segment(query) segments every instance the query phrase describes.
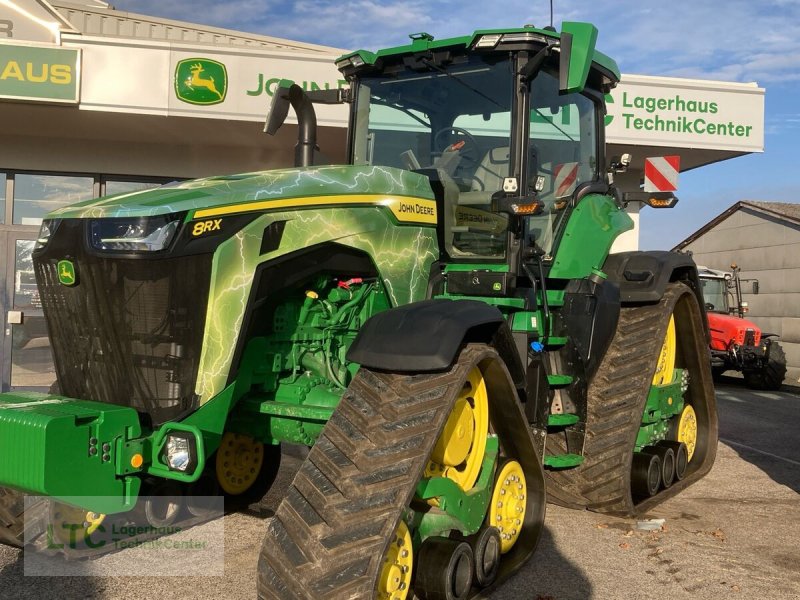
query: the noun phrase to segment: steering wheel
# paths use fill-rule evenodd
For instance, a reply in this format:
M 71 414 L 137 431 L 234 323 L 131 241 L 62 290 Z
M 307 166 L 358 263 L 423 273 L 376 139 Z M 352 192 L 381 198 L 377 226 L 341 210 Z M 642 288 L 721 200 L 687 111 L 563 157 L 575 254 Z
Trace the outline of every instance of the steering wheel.
M 460 157 L 472 166 L 476 166 L 479 162 L 477 155 L 480 145 L 474 136 L 464 128 L 451 126 L 442 128 L 435 132 L 433 138 L 433 145 L 434 149 L 441 153 L 445 152 L 447 148 L 461 141 L 465 141 L 464 147 L 457 148 Z M 465 140 L 448 141 L 444 139 L 445 134 L 452 136 L 454 133 L 462 136 Z

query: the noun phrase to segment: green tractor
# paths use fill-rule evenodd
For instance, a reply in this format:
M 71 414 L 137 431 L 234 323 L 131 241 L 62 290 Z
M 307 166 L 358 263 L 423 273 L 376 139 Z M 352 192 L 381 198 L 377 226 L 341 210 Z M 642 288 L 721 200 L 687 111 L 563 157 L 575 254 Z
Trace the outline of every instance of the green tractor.
M 55 211 L 44 221 L 33 259 L 58 373 L 58 394 L 6 393 L 0 400 L 0 540 L 23 545 L 23 493 L 49 497 L 50 517 L 79 513 L 87 537 L 103 520 L 123 519 L 145 502 L 144 517 L 164 524 L 202 493 L 220 493 L 233 503 L 261 498 L 275 480 L 283 444 L 311 447 L 268 526 L 258 565 L 258 596 L 265 598 L 468 598 L 497 584 L 530 558 L 542 532 L 546 498 L 563 505 L 636 515 L 705 475 L 716 457 L 717 419 L 707 353 L 708 333 L 696 267 L 686 255 L 665 252 L 608 254 L 614 239 L 634 225 L 624 209 L 628 201 L 670 207 L 672 195 L 622 194 L 613 184 L 613 171 L 624 163 L 604 157 L 604 96 L 620 79 L 617 65 L 594 48 L 598 30 L 586 23 L 564 23 L 562 31 L 524 27 L 437 41 L 421 32 L 407 46 L 345 55 L 336 64 L 350 83 L 349 90 L 304 92 L 286 82 L 276 94 L 266 129 L 273 134 L 293 106 L 298 118 L 297 168 L 202 179 L 91 201 Z M 313 102 L 349 102 L 348 165 L 317 166 Z M 169 496 L 171 510 L 147 504 Z

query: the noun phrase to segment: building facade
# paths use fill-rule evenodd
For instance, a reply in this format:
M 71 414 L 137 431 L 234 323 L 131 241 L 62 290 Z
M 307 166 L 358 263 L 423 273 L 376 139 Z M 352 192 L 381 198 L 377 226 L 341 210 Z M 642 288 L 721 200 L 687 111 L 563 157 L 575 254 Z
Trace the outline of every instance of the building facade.
M 109 194 L 141 189 L 179 179 L 291 166 L 297 127 L 291 117 L 275 138 L 264 135 L 263 126 L 273 92 L 280 79 L 291 79 L 309 90 L 345 86 L 332 61 L 345 50 L 118 11 L 100 0 L 4 0 L 0 5 L 0 174 L 0 303 L 4 335 L 0 341 L 0 389 L 47 389 L 54 379 L 47 338 L 31 264 L 31 253 L 41 220 L 47 212 L 65 204 Z M 627 75 L 608 99 L 607 132 L 608 156 L 633 153 L 631 169 L 617 179 L 624 189 L 638 190 L 645 156 L 680 154 L 682 170 L 763 149 L 764 90 L 755 85 Z M 332 163 L 345 160 L 346 106 L 321 106 L 317 109 L 321 150 Z M 638 229 L 618 239 L 617 250 L 638 248 Z M 638 208 L 630 206 L 629 212 L 638 223 Z

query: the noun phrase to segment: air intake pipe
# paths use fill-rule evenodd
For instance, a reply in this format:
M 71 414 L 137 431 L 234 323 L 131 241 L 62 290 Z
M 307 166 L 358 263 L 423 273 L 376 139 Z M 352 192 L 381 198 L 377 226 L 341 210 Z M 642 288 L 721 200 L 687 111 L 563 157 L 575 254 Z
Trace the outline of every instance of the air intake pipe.
M 281 80 L 274 93 L 264 130 L 268 135 L 275 135 L 285 121 L 290 106 L 294 109 L 298 122 L 298 139 L 295 149 L 295 166 L 300 167 L 314 166 L 314 153 L 319 150 L 316 139 L 317 133 L 317 121 L 313 103 L 338 104 L 348 101 L 344 90 L 340 89 L 330 90 L 317 90 L 310 92 L 306 92 L 298 85 L 288 80 Z

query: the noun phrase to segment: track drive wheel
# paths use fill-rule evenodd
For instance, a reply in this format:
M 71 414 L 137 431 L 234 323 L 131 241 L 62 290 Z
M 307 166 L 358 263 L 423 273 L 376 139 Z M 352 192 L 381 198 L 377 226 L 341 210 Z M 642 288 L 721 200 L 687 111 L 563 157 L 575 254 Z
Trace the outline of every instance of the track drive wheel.
M 244 506 L 262 499 L 274 481 L 277 474 L 281 458 L 280 445 L 266 445 L 246 435 L 228 431 L 224 433 L 221 443 L 215 454 L 214 470 L 219 486 L 228 498 L 238 507 Z
M 410 592 L 413 572 L 413 563 L 414 559 L 411 535 L 407 525 L 401 520 L 387 550 L 378 582 L 377 595 L 377 600 L 405 600 Z
M 686 284 L 676 281 L 668 285 L 662 298 L 657 304 L 622 306 L 616 333 L 588 389 L 588 409 L 583 463 L 578 468 L 547 472 L 549 500 L 564 506 L 631 515 L 640 514 L 700 479 L 710 470 L 715 458 L 718 433 L 716 405 L 708 355 L 705 326 L 696 295 Z M 690 374 L 684 400 L 695 417 L 695 447 L 683 478 L 651 496 L 646 485 L 632 489 L 635 444 L 648 394 L 653 383 L 672 382 L 671 365 L 685 369 Z M 553 454 L 565 453 L 565 444 L 551 435 L 547 442 Z M 639 474 L 636 478 L 641 482 L 641 460 L 637 458 Z M 676 472 L 681 457 L 675 452 Z
M 544 476 L 513 382 L 497 352 L 484 344 L 469 344 L 447 372 L 406 374 L 360 368 L 300 469 L 267 528 L 258 566 L 258 593 L 260 598 L 300 599 L 343 598 L 388 598 L 399 600 L 416 596 L 427 598 L 467 598 L 477 594 L 477 587 L 505 579 L 522 565 L 532 553 L 542 532 L 544 513 Z M 489 526 L 485 516 L 474 536 L 446 535 L 448 531 L 466 535 L 471 531 L 445 528 L 445 535 L 422 532 L 413 516 L 446 511 L 442 504 L 422 502 L 415 494 L 422 478 L 448 478 L 464 492 L 473 488 L 485 462 L 488 430 L 498 437 L 501 456 L 513 458 L 526 482 L 525 504 L 514 545 L 500 558 L 497 530 L 487 538 L 482 554 L 482 582 L 474 565 L 476 541 Z
M 52 526 L 53 539 L 71 549 L 81 546 L 86 538 L 95 532 L 105 519 L 106 515 L 90 512 L 86 510 L 56 501 L 49 502 L 50 510 L 50 516 L 49 521 Z
M 519 462 L 510 459 L 499 469 L 495 479 L 495 484 L 490 503 L 488 523 L 498 528 L 501 539 L 500 553 L 504 554 L 511 550 L 521 534 L 521 525 L 525 517 L 527 487 L 524 473 Z
M 686 458 L 687 462 L 691 462 L 694 456 L 698 438 L 698 424 L 697 415 L 692 405 L 686 404 L 681 412 L 677 417 L 673 419 L 670 437 L 674 441 L 682 442 L 686 448 Z

